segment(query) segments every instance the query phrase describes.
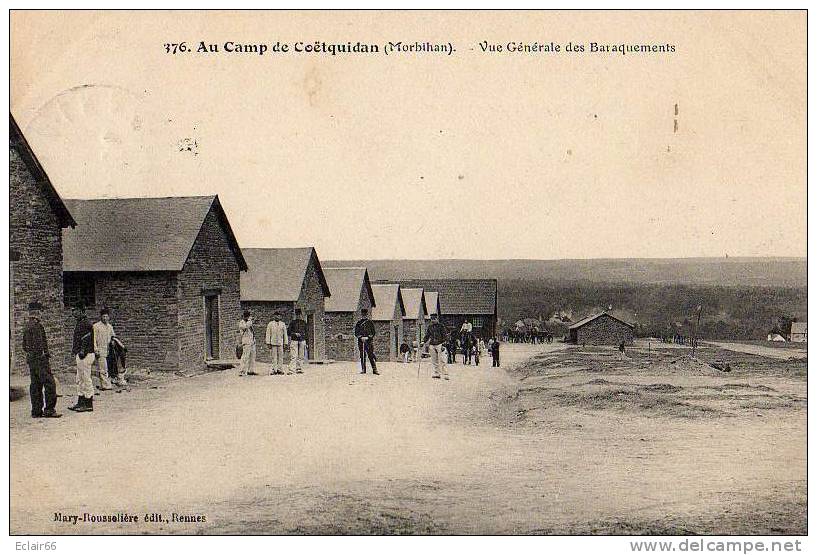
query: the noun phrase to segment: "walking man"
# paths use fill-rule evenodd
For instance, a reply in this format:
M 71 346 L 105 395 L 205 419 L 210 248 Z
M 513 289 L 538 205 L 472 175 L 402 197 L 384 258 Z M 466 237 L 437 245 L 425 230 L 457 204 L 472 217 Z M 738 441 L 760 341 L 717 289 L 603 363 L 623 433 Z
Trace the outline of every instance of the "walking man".
M 433 373 L 432 378 L 438 379 L 442 376 L 445 380 L 449 380 L 449 376 L 447 370 L 445 361 L 443 357 L 443 344 L 446 338 L 446 331 L 444 325 L 439 320 L 439 316 L 435 313 L 431 315 L 431 321 L 428 326 L 423 342 L 423 349 L 430 349 L 431 360 L 433 367 Z
M 40 319 L 41 304 L 37 301 L 29 303 L 29 319 L 24 327 L 22 343 L 30 373 L 30 395 L 32 408 L 31 413 L 32 418 L 58 418 L 62 416 L 55 410 L 57 401 L 56 384 L 50 366 L 50 354 L 48 349 L 46 333 Z
M 288 332 L 290 341 L 290 368 L 288 374 L 296 373 L 301 375 L 303 372 L 302 368 L 304 361 L 306 348 L 307 330 L 306 322 L 303 319 L 303 311 L 299 308 L 296 312 L 296 317 L 292 321 L 289 326 Z
M 76 404 L 68 409 L 77 412 L 93 412 L 93 404 L 94 388 L 91 376 L 92 368 L 95 362 L 94 345 L 94 329 L 86 315 L 84 305 L 79 304 L 75 307 L 74 314 L 77 321 L 74 332 L 73 338 L 72 353 L 75 357 L 76 369 L 76 381 L 78 393 L 78 398 Z
M 249 375 L 257 375 L 255 370 L 256 352 L 256 345 L 254 335 L 254 321 L 249 310 L 244 310 L 242 319 L 239 323 L 239 332 L 241 337 L 242 353 L 238 376 Z
M 373 323 L 368 316 L 368 309 L 364 308 L 361 311 L 362 317 L 356 324 L 354 330 L 354 334 L 357 339 L 358 350 L 360 357 L 361 374 L 367 374 L 366 362 L 367 356 L 371 365 L 373 375 L 379 375 L 376 365 L 376 359 L 374 353 L 372 342 L 375 334 L 375 328 Z
M 108 355 L 111 341 L 115 335 L 114 329 L 110 323 L 110 316 L 108 308 L 103 308 L 100 313 L 100 321 L 93 324 L 94 340 L 94 350 L 100 381 L 100 390 L 112 390 L 113 386 L 110 379 L 108 371 Z
M 273 317 L 273 320 L 268 323 L 266 330 L 266 336 L 265 341 L 271 353 L 272 370 L 270 374 L 280 375 L 284 374 L 283 367 L 284 347 L 288 344 L 289 340 L 286 326 L 281 320 L 280 315 L 276 313 Z

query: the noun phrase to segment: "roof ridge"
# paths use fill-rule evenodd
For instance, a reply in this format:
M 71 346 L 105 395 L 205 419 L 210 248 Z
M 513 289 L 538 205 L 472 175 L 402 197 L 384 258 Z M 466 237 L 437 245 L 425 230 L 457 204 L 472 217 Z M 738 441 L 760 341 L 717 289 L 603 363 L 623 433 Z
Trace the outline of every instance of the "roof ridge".
M 156 200 L 179 199 L 215 199 L 218 194 L 213 194 L 209 195 L 190 195 L 174 196 L 130 197 L 115 197 L 93 198 L 65 198 L 66 201 L 80 201 L 84 202 L 101 201 L 126 200 Z

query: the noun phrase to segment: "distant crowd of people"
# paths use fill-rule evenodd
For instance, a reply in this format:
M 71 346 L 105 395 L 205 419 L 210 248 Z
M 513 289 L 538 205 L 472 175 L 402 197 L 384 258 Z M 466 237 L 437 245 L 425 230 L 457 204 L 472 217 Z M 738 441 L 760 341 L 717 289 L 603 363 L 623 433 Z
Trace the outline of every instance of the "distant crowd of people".
M 679 334 L 675 334 L 661 337 L 662 343 L 676 344 L 690 346 L 697 346 L 698 340 L 692 337 Z
M 535 330 L 506 330 L 502 335 L 503 341 L 511 343 L 524 343 L 539 344 L 552 343 L 554 338 L 551 332 Z

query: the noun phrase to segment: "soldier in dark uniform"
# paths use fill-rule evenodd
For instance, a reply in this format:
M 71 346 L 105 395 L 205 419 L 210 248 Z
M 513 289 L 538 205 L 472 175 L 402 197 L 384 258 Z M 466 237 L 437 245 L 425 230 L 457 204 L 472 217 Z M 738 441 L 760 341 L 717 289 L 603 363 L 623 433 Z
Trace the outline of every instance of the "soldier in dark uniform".
M 375 328 L 373 322 L 368 318 L 368 309 L 364 308 L 361 311 L 362 317 L 355 325 L 354 334 L 357 339 L 357 343 L 360 356 L 361 374 L 366 374 L 366 358 L 368 357 L 374 375 L 379 375 L 376 365 L 376 360 L 373 348 L 373 341 L 375 334 Z
M 31 416 L 35 418 L 58 418 L 62 415 L 55 411 L 57 399 L 56 384 L 50 366 L 50 354 L 48 349 L 46 333 L 40 319 L 40 312 L 43 307 L 39 302 L 30 302 L 29 307 L 29 319 L 26 324 L 23 333 L 22 343 L 30 373 L 30 394 L 32 407 Z

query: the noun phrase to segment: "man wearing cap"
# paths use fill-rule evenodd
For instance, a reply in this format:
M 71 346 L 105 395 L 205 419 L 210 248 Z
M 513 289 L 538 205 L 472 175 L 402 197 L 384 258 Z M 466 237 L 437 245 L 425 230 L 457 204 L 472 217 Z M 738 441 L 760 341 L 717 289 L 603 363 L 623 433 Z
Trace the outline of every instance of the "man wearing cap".
M 307 327 L 306 323 L 303 319 L 303 311 L 299 308 L 296 312 L 296 316 L 291 322 L 288 329 L 288 333 L 290 341 L 290 366 L 288 374 L 296 373 L 300 374 L 303 373 L 302 367 L 305 356 L 307 333 Z
M 361 374 L 366 374 L 366 362 L 367 356 L 371 365 L 373 374 L 379 375 L 376 365 L 376 360 L 373 348 L 373 340 L 375 333 L 374 323 L 368 318 L 368 309 L 362 307 L 361 312 L 362 317 L 356 324 L 354 330 L 354 334 L 357 339 L 357 345 L 360 356 Z
M 443 344 L 446 340 L 447 335 L 445 327 L 439 320 L 438 314 L 433 313 L 423 341 L 423 348 L 424 350 L 430 347 L 430 354 L 433 367 L 433 373 L 432 378 L 440 379 L 442 377 L 446 380 L 450 380 L 446 367 L 446 363 L 443 357 Z
M 94 350 L 99 376 L 101 390 L 112 390 L 113 386 L 110 379 L 108 371 L 108 355 L 111 341 L 115 337 L 115 333 L 110 321 L 110 313 L 107 308 L 103 308 L 100 312 L 100 321 L 93 324 L 94 346 Z
M 270 351 L 271 356 L 272 368 L 271 374 L 279 375 L 283 373 L 283 365 L 284 347 L 288 344 L 289 340 L 286 326 L 281 320 L 280 314 L 275 313 L 272 320 L 268 324 L 266 330 L 266 343 Z
M 29 318 L 23 330 L 23 349 L 30 372 L 30 395 L 32 407 L 31 416 L 35 418 L 58 418 L 62 415 L 55 410 L 57 400 L 56 385 L 50 366 L 50 354 L 48 349 L 46 333 L 40 319 L 41 304 L 37 301 L 29 303 Z
M 257 375 L 255 370 L 256 352 L 256 344 L 254 336 L 254 322 L 250 310 L 244 310 L 242 319 L 239 323 L 239 332 L 241 337 L 242 353 L 238 376 L 249 375 Z
M 80 303 L 75 307 L 74 314 L 77 321 L 74 331 L 72 353 L 75 357 L 76 367 L 76 381 L 78 393 L 78 398 L 76 404 L 68 409 L 77 412 L 93 412 L 93 404 L 94 388 L 91 376 L 92 367 L 95 361 L 94 346 L 94 330 L 86 315 L 84 306 Z

